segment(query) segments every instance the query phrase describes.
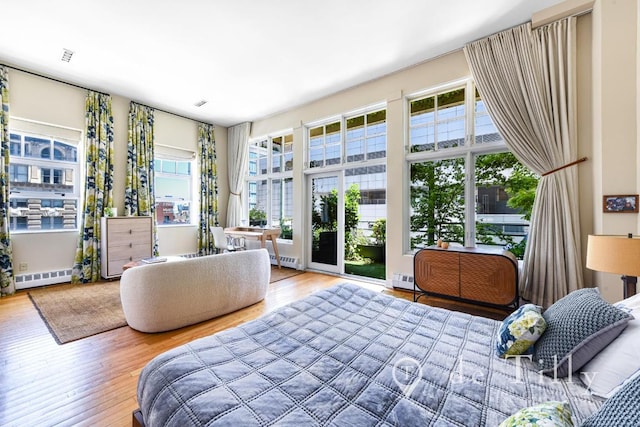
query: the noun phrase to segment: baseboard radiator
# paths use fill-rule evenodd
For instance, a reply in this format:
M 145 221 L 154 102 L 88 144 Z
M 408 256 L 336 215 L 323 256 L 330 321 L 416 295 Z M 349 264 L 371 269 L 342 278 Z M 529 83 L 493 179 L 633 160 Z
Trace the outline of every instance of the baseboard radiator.
M 297 269 L 299 268 L 298 263 L 298 258 L 285 256 L 280 256 L 281 266 L 286 267 Z M 192 258 L 200 256 L 196 253 L 189 253 L 187 254 L 178 255 L 185 258 Z M 278 265 L 276 260 L 275 255 L 270 253 L 270 263 L 273 265 Z
M 17 275 L 15 277 L 16 290 L 25 289 L 61 283 L 70 282 L 72 273 L 72 269 L 63 269 L 54 271 L 35 273 L 29 273 Z
M 199 254 L 197 253 L 186 253 L 188 254 L 177 255 L 184 258 L 195 258 L 199 257 Z
M 394 273 L 392 281 L 392 287 L 395 288 L 405 289 L 413 291 L 414 289 L 414 277 L 410 275 L 405 275 L 401 273 Z
M 20 274 L 15 276 L 16 290 L 25 289 L 44 286 L 53 284 L 66 283 L 71 281 L 72 269 L 65 269 L 59 270 L 45 272 Z M 282 267 L 286 267 L 298 269 L 298 259 L 293 257 L 281 256 L 280 259 Z M 198 257 L 197 252 L 179 255 L 185 258 L 193 258 Z M 270 254 L 270 261 L 272 265 L 278 265 L 274 254 Z
M 297 264 L 298 259 L 293 257 L 284 256 L 280 256 L 280 263 L 282 267 L 286 267 L 296 269 L 298 269 L 298 262 Z M 276 258 L 274 254 L 270 254 L 270 260 L 272 265 L 277 265 L 277 263 Z

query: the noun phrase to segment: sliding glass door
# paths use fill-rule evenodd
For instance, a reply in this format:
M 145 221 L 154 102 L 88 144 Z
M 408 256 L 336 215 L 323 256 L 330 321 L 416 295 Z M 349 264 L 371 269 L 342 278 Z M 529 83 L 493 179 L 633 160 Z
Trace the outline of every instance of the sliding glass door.
M 343 257 L 338 255 L 343 252 L 344 221 L 342 197 L 339 197 L 342 181 L 342 173 L 316 174 L 308 176 L 309 207 L 307 211 L 310 215 L 308 233 L 310 233 L 308 241 L 308 256 L 310 268 L 336 273 L 342 273 Z

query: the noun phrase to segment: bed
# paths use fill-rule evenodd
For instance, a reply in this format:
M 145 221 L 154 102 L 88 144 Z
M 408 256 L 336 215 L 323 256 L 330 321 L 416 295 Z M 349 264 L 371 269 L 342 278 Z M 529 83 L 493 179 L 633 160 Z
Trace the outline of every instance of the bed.
M 336 425 L 367 425 L 495 426 L 521 408 L 549 400 L 568 401 L 575 421 L 579 423 L 599 408 L 603 400 L 590 395 L 577 377 L 555 379 L 541 374 L 525 360 L 502 359 L 496 356 L 495 337 L 502 322 L 405 301 L 351 284 L 345 283 L 316 293 L 255 320 L 173 349 L 156 357 L 141 372 L 138 384 L 139 419 L 146 426 L 260 425 Z

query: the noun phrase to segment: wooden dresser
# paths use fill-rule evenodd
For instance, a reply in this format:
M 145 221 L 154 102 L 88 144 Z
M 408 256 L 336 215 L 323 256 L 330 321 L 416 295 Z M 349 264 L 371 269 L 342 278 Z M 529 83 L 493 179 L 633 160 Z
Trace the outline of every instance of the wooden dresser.
M 152 217 L 144 216 L 146 217 L 103 217 L 101 220 L 101 275 L 105 278 L 111 278 L 120 276 L 122 274 L 124 265 L 132 261 L 138 261 L 143 258 L 151 257 L 153 244 L 152 239 Z
M 492 306 L 507 307 L 517 307 L 519 302 L 518 285 L 518 261 L 512 253 L 501 249 L 452 247 L 445 249 L 430 247 L 421 250 L 416 253 L 414 259 L 414 301 L 418 300 L 420 296 L 431 295 Z

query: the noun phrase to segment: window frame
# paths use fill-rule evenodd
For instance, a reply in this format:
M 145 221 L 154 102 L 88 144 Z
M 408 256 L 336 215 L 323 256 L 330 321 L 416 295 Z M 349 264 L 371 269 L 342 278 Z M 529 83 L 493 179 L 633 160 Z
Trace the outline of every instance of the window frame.
M 358 167 L 362 164 L 372 165 L 379 164 L 386 164 L 389 146 L 388 141 L 388 106 L 386 102 L 378 103 L 342 114 L 328 117 L 324 119 L 303 124 L 304 136 L 304 170 L 304 174 L 319 173 L 330 171 L 346 169 L 352 167 Z M 385 130 L 384 134 L 385 142 L 384 156 L 369 157 L 368 142 L 369 137 L 368 130 L 369 128 L 367 120 L 368 116 L 375 114 L 382 111 L 385 111 Z M 348 121 L 359 117 L 364 115 L 364 136 L 363 159 L 352 160 L 348 161 L 347 150 L 347 143 Z M 313 166 L 311 158 L 313 148 L 319 148 L 311 146 L 312 142 L 311 131 L 318 128 L 323 127 L 326 131 L 326 127 L 334 124 L 338 123 L 340 127 L 338 134 L 339 142 L 326 143 L 326 132 L 323 138 L 325 141 L 322 146 L 325 153 L 322 166 Z M 326 163 L 326 146 L 332 147 L 339 146 L 339 161 L 329 164 Z
M 253 204 L 251 199 L 256 192 L 251 190 L 252 186 L 258 186 L 258 182 L 265 181 L 266 192 L 264 212 L 266 216 L 264 226 L 281 228 L 283 218 L 289 218 L 291 231 L 291 238 L 284 238 L 282 233 L 278 238 L 278 242 L 293 243 L 293 205 L 291 209 L 291 217 L 281 216 L 277 224 L 273 223 L 274 192 L 273 187 L 275 183 L 279 181 L 280 189 L 280 204 L 282 205 L 287 198 L 287 181 L 291 181 L 290 199 L 293 203 L 294 163 L 295 165 L 294 146 L 295 142 L 292 129 L 259 137 L 250 139 L 247 154 L 247 170 L 243 194 L 244 211 L 243 215 L 245 224 L 250 227 L 250 213 Z M 255 147 L 259 147 L 265 151 L 265 155 L 252 158 Z M 274 152 L 274 140 L 281 140 L 280 151 Z M 279 171 L 274 171 L 275 159 L 279 159 Z M 286 159 L 290 155 L 291 165 L 290 169 L 286 167 Z M 266 168 L 263 172 L 260 166 L 261 159 L 266 163 Z M 256 167 L 252 169 L 253 163 Z
M 165 153 L 157 147 L 154 154 L 154 188 L 155 198 L 156 220 L 157 226 L 162 228 L 169 227 L 179 227 L 192 226 L 196 224 L 197 211 L 196 210 L 197 198 L 195 194 L 196 189 L 197 165 L 195 152 L 188 150 L 180 150 L 188 153 L 185 157 L 180 156 L 178 157 Z M 167 223 L 157 220 L 162 208 L 161 203 L 172 203 L 174 204 L 187 201 L 189 204 L 189 222 L 173 222 Z M 158 178 L 172 179 L 188 183 L 188 190 L 186 193 L 190 198 L 188 200 L 183 197 L 176 197 L 158 194 Z M 163 172 L 161 165 L 165 162 L 176 162 L 175 172 Z M 177 162 L 189 163 L 189 174 L 179 174 Z
M 365 238 L 372 239 L 372 229 L 375 219 L 369 220 L 366 216 L 375 216 L 377 220 L 381 218 L 376 209 L 376 205 L 384 205 L 384 219 L 388 216 L 387 196 L 388 192 L 387 157 L 389 153 L 389 105 L 386 101 L 372 104 L 336 115 L 329 116 L 324 119 L 303 123 L 304 152 L 303 156 L 304 160 L 303 177 L 320 176 L 328 174 L 340 174 L 345 193 L 352 183 L 357 183 L 360 191 L 368 192 L 370 188 L 363 188 L 356 176 L 368 176 L 378 174 L 384 174 L 384 202 L 380 203 L 380 199 L 370 203 L 358 203 L 359 211 L 361 216 L 357 226 L 358 232 L 362 232 Z M 332 125 L 336 123 L 340 123 L 340 161 L 329 165 L 315 166 L 311 165 L 311 131 L 322 126 Z M 349 159 L 347 147 L 348 143 L 349 121 L 364 116 L 362 142 L 362 159 Z M 376 146 L 376 141 L 370 146 L 371 137 L 378 138 L 382 135 L 384 139 L 384 150 L 372 151 L 369 147 Z M 373 117 L 379 113 L 384 113 L 384 120 L 370 122 L 368 117 Z M 377 131 L 378 124 L 384 122 L 384 132 Z M 307 222 L 312 220 L 310 215 L 307 211 L 305 214 Z M 357 174 L 357 170 L 367 169 L 367 173 Z M 344 198 L 345 194 L 340 197 Z
M 80 228 L 80 218 L 84 194 L 84 165 L 81 161 L 84 157 L 84 150 L 83 146 L 84 134 L 83 130 L 11 116 L 10 121 L 9 135 L 20 135 L 20 148 L 19 153 L 15 153 L 15 141 L 10 141 L 9 207 L 10 233 L 15 234 L 72 232 L 78 232 Z M 65 228 L 65 216 L 55 215 L 45 215 L 41 217 L 40 228 L 28 228 L 28 223 L 19 220 L 23 215 L 16 216 L 11 214 L 11 210 L 20 208 L 28 199 L 38 199 L 42 200 L 40 207 L 66 210 L 64 201 L 72 200 L 75 204 L 75 223 L 73 227 Z M 47 184 L 56 185 L 71 186 L 72 190 L 62 189 L 58 191 L 43 191 L 16 189 L 11 180 L 14 171 L 25 177 L 26 181 L 15 181 L 27 183 L 34 179 L 43 179 L 46 169 L 50 180 Z M 49 147 L 42 148 L 50 153 L 49 159 L 32 156 L 25 156 L 28 137 L 49 141 Z M 75 148 L 75 160 L 70 160 L 59 159 L 53 154 L 59 151 L 60 143 Z M 59 223 L 60 227 L 56 228 L 49 228 L 53 223 Z M 57 175 L 61 182 L 54 183 Z M 69 174 L 73 176 L 71 180 L 66 179 Z M 24 223 L 24 228 L 17 226 Z M 34 172 L 35 177 L 29 177 Z M 38 168 L 37 173 L 33 168 Z
M 404 217 L 403 231 L 403 246 L 405 254 L 414 254 L 418 249 L 411 249 L 411 202 L 410 198 L 411 184 L 410 170 L 413 163 L 444 160 L 463 157 L 465 166 L 464 188 L 464 195 L 465 201 L 475 201 L 471 203 L 465 203 L 464 212 L 464 224 L 465 230 L 464 245 L 468 247 L 476 247 L 476 212 L 475 193 L 476 189 L 475 168 L 475 158 L 480 155 L 506 152 L 510 151 L 503 140 L 477 143 L 475 131 L 476 99 L 476 89 L 472 78 L 466 78 L 405 96 L 404 106 L 405 112 L 405 151 L 404 180 L 405 208 L 407 213 Z M 463 145 L 452 147 L 438 148 L 437 141 L 433 150 L 412 152 L 411 137 L 411 102 L 451 91 L 459 88 L 465 88 L 465 133 Z

